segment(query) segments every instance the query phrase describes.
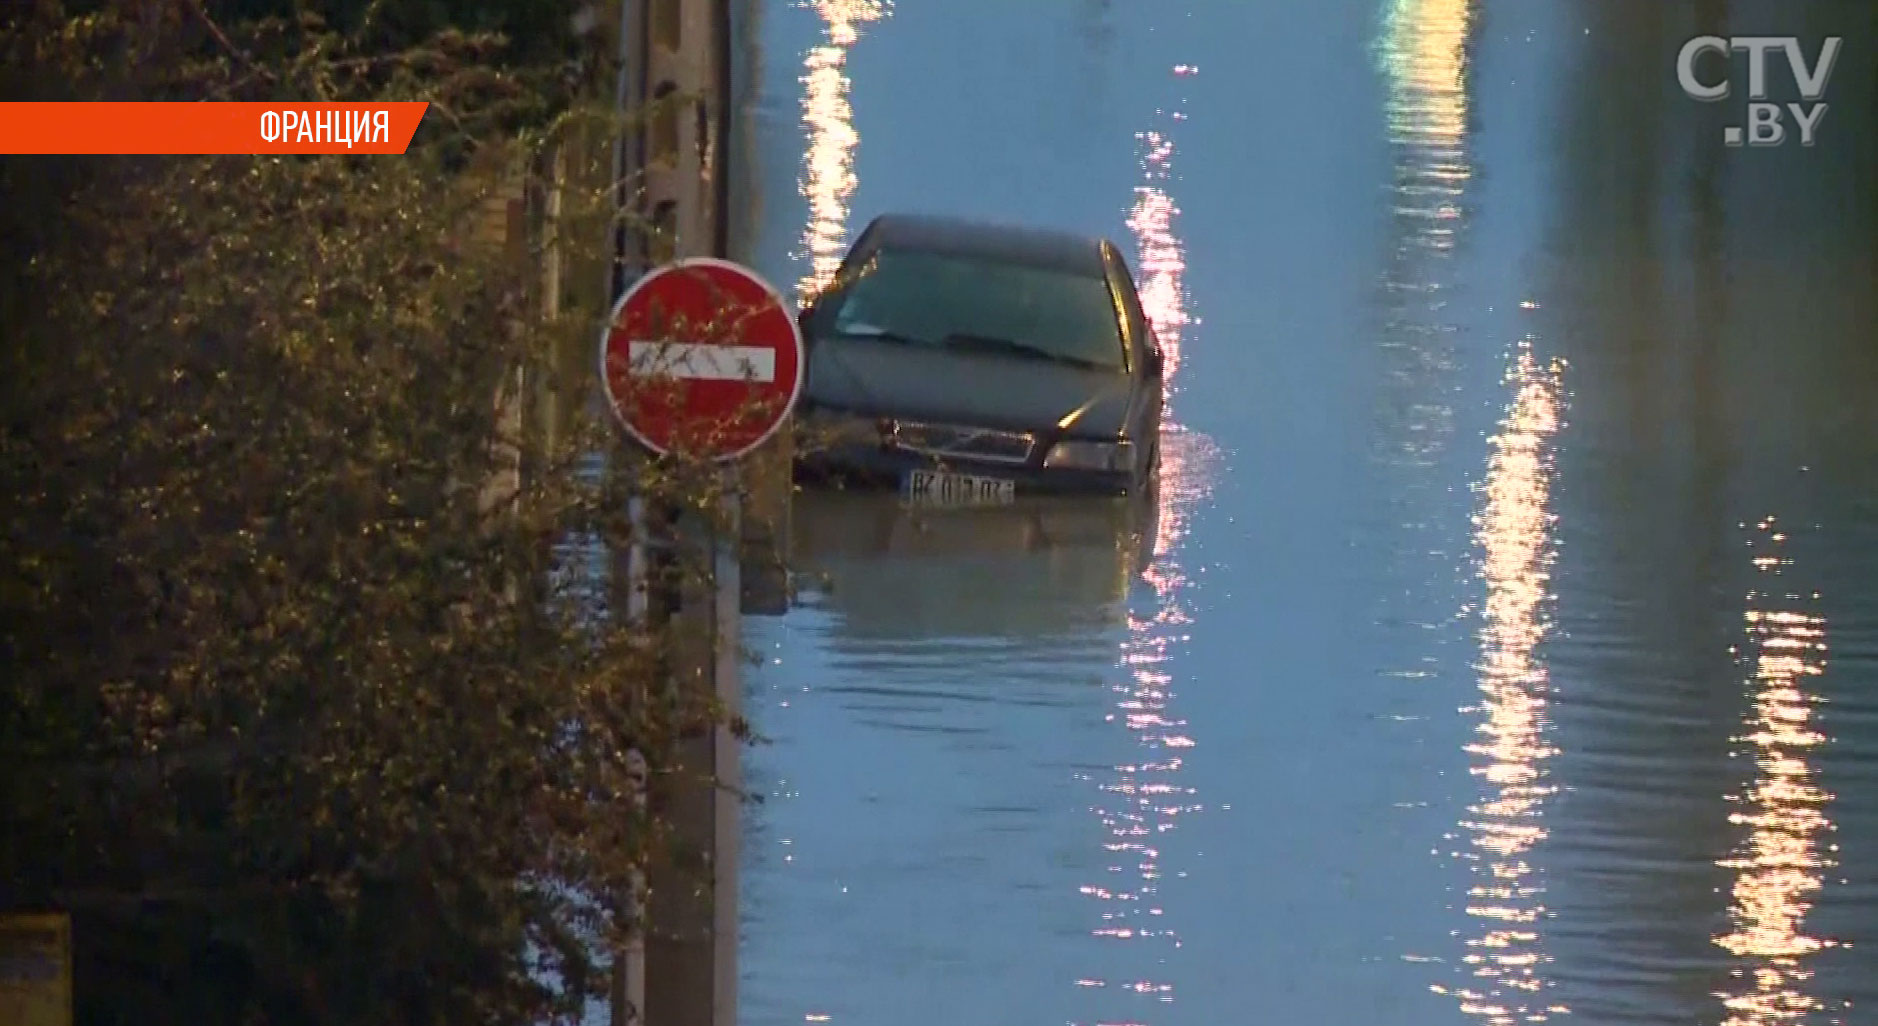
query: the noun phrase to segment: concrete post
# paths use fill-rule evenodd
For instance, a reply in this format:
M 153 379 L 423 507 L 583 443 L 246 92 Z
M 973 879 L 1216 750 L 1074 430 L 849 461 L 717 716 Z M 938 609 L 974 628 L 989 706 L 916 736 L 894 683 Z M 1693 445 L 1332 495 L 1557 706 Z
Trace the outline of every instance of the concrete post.
M 672 859 L 656 868 L 651 881 L 651 928 L 647 940 L 647 972 L 656 983 L 647 993 L 647 1022 L 653 1026 L 735 1026 L 737 968 L 737 837 L 740 826 L 740 744 L 728 727 L 719 725 L 682 740 L 672 765 L 661 768 L 653 799 L 672 830 Z M 672 645 L 675 685 L 688 704 L 714 699 L 724 713 L 738 715 L 740 703 L 737 528 L 721 529 L 698 518 L 685 518 L 678 526 L 676 557 L 688 573 L 677 589 L 677 612 L 666 640 Z M 730 500 L 728 524 L 735 525 L 735 498 Z
M 614 1026 L 636 1022 L 626 1014 L 639 1008 L 645 1026 L 735 1026 L 737 974 L 737 839 L 740 828 L 740 744 L 728 727 L 717 727 L 681 742 L 672 766 L 655 766 L 651 800 L 672 829 L 673 859 L 652 868 L 647 890 L 649 926 L 641 949 L 623 953 L 615 1001 Z M 622 151 L 639 159 L 623 161 L 621 178 L 642 184 L 636 212 L 662 234 L 649 248 L 652 263 L 683 256 L 725 256 L 721 182 L 728 166 L 721 123 L 731 106 L 720 84 L 728 79 L 728 0 L 622 0 L 621 23 L 630 39 L 620 97 L 658 106 L 644 122 L 641 142 Z M 650 610 L 655 620 L 665 618 L 675 693 L 681 699 L 712 697 L 734 716 L 740 704 L 741 527 L 736 471 L 726 473 L 731 528 L 726 534 L 696 519 L 679 524 L 672 554 L 686 570 L 702 570 L 664 598 L 671 608 Z M 626 569 L 636 588 L 646 578 L 645 560 L 628 557 Z
M 709 255 L 732 258 L 732 164 L 730 118 L 737 106 L 732 91 L 732 0 L 618 0 L 622 69 L 616 95 L 622 111 L 648 113 L 635 137 L 618 150 L 615 177 L 632 214 L 660 234 L 648 242 L 643 232 L 623 232 L 616 248 L 624 266 L 611 283 L 615 295 L 651 265 L 676 257 Z M 737 1016 L 738 840 L 741 824 L 741 743 L 726 726 L 683 741 L 673 765 L 655 766 L 650 799 L 672 827 L 673 861 L 654 868 L 645 890 L 649 930 L 620 953 L 614 986 L 613 1026 L 735 1026 Z M 637 533 L 619 568 L 632 615 L 664 623 L 672 649 L 673 686 L 680 696 L 713 697 L 731 717 L 741 716 L 741 615 L 746 609 L 777 615 L 787 606 L 781 544 L 788 534 L 793 449 L 790 431 L 782 431 L 723 478 L 729 526 L 721 531 L 694 520 L 680 525 L 673 557 L 706 573 L 670 595 L 646 599 L 646 534 Z M 659 529 L 642 502 L 635 506 L 634 527 Z

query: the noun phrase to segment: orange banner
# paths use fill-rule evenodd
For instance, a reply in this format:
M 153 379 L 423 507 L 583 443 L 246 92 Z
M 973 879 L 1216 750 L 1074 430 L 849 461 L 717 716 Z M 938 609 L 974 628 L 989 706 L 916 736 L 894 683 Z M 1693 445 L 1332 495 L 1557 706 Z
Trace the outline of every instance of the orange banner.
M 100 103 L 0 103 L 0 153 L 15 154 L 404 154 L 429 105 L 425 102 L 349 103 L 182 102 Z

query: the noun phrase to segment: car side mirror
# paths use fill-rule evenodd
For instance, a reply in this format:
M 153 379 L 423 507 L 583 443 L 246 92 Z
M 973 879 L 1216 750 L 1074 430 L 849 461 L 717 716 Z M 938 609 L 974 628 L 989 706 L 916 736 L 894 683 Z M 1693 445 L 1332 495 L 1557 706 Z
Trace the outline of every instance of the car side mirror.
M 1144 365 L 1144 372 L 1150 378 L 1159 378 L 1163 375 L 1164 363 L 1164 355 L 1157 345 L 1147 349 Z

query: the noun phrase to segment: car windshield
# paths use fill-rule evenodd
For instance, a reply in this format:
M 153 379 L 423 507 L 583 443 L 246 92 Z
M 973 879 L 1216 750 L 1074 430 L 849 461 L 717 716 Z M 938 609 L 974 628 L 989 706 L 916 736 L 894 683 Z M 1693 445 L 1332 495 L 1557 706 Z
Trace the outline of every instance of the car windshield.
M 1113 299 L 1105 278 L 1045 268 L 911 250 L 884 250 L 873 255 L 835 300 L 831 327 L 838 333 L 1108 367 L 1123 367 L 1123 348 Z

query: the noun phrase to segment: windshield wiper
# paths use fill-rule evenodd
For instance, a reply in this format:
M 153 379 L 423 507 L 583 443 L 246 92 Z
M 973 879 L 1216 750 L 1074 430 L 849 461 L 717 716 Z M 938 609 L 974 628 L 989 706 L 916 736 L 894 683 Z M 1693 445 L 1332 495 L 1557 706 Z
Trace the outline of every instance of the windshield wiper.
M 1000 337 L 965 334 L 951 334 L 944 341 L 946 345 L 963 349 L 1004 353 L 1038 359 L 1089 367 L 1101 366 L 1095 361 L 1061 354 L 1037 345 Z

